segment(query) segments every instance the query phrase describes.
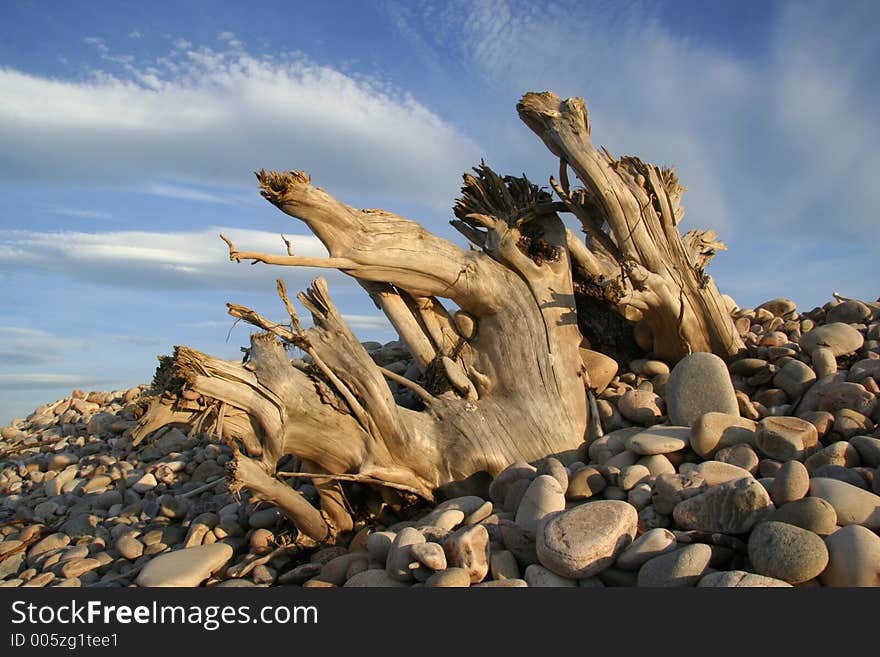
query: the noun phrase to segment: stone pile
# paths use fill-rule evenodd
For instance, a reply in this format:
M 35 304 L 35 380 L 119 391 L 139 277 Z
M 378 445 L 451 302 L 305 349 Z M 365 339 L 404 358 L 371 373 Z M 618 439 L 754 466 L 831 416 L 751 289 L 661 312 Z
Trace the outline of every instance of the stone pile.
M 234 499 L 224 490 L 223 473 L 231 452 L 204 434 L 188 436 L 177 429 L 163 429 L 133 450 L 128 436 L 139 415 L 137 400 L 145 387 L 109 393 L 81 393 L 45 406 L 0 431 L 0 586 L 270 586 L 343 587 L 880 586 L 880 304 L 843 300 L 801 315 L 789 299 L 774 299 L 754 309 L 734 309 L 733 318 L 748 352 L 728 365 L 712 354 L 694 353 L 673 366 L 649 357 L 622 365 L 589 351 L 586 360 L 596 392 L 601 432 L 572 456 L 509 465 L 483 494 L 453 498 L 402 519 L 384 509 L 335 546 L 302 546 L 277 509 Z M 400 343 L 366 345 L 377 362 L 402 375 L 413 367 Z M 315 490 L 304 479 L 293 484 L 314 500 Z M 393 389 L 405 404 L 407 389 Z

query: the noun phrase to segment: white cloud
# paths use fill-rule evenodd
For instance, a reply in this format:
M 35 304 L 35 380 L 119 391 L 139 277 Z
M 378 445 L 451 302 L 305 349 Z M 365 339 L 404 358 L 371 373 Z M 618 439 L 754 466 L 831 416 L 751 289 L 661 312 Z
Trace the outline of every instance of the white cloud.
M 98 384 L 113 383 L 113 379 L 77 374 L 51 374 L 0 374 L 0 389 L 7 390 L 52 389 L 68 386 L 73 387 L 86 387 Z
M 52 364 L 67 360 L 67 354 L 83 348 L 87 344 L 85 340 L 52 333 L 44 330 L 18 326 L 2 325 L 0 329 L 0 366 L 9 367 Z
M 220 232 L 232 240 L 239 251 L 255 251 L 283 255 L 286 251 L 279 233 L 224 227 L 216 227 L 195 231 L 179 232 L 120 231 L 91 233 L 70 231 L 52 232 L 0 230 L 0 272 L 27 269 L 32 271 L 61 273 L 72 279 L 114 286 L 141 288 L 273 291 L 275 278 L 283 277 L 293 291 L 304 287 L 319 274 L 336 286 L 351 280 L 335 270 L 319 270 L 315 268 L 240 264 L 229 262 L 228 248 L 219 238 Z M 286 235 L 298 255 L 320 257 L 328 254 L 316 237 L 309 235 Z
M 253 169 L 308 169 L 316 183 L 350 202 L 366 205 L 410 201 L 446 209 L 452 204 L 460 174 L 480 159 L 476 145 L 406 93 L 391 91 L 383 83 L 355 78 L 297 55 L 258 58 L 243 52 L 232 34 L 223 36 L 224 51 L 189 48 L 145 64 L 128 55 L 113 55 L 100 37 L 85 38 L 117 72 L 96 71 L 84 82 L 34 76 L 11 68 L 0 68 L 0 86 L 5 92 L 0 108 L 0 140 L 4 145 L 0 175 L 7 180 L 32 183 L 61 182 L 138 185 L 145 180 L 177 180 L 218 185 L 249 185 Z
M 358 329 L 380 331 L 394 332 L 394 329 L 385 315 L 375 315 L 353 314 L 343 313 L 342 317 L 352 330 Z
M 159 338 L 146 336 L 119 334 L 111 334 L 109 335 L 102 336 L 102 338 L 118 344 L 137 346 L 148 346 L 162 344 L 162 342 Z
M 172 199 L 221 204 L 230 204 L 232 201 L 226 198 L 213 194 L 190 188 L 180 186 L 161 183 L 152 183 L 143 187 L 142 191 L 148 194 Z
M 110 213 L 99 211 L 65 208 L 53 208 L 49 210 L 53 214 L 78 218 L 95 219 L 105 220 L 113 218 Z

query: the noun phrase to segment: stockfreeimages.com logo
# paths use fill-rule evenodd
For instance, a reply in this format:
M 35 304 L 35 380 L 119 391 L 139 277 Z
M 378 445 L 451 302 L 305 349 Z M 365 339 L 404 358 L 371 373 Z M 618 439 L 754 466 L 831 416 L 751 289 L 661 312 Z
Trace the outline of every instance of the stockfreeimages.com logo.
M 165 605 L 154 601 L 150 604 L 138 605 L 110 605 L 94 599 L 82 604 L 75 600 L 59 605 L 39 605 L 20 600 L 12 603 L 12 624 L 58 624 L 67 625 L 104 623 L 108 624 L 167 624 L 198 625 L 209 631 L 214 631 L 224 625 L 256 623 L 269 624 L 318 624 L 318 611 L 316 606 L 263 606 L 254 612 L 250 606 L 214 605 Z

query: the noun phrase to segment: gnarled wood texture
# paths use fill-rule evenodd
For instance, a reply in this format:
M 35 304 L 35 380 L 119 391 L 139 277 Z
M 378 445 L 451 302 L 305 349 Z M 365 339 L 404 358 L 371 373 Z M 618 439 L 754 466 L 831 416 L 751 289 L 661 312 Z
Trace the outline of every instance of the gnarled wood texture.
M 714 253 L 725 248 L 712 231 L 691 231 L 682 238 L 676 227 L 685 212 L 679 201 L 685 190 L 672 169 L 663 169 L 629 156 L 614 159 L 606 149 L 596 149 L 592 144 L 587 110 L 581 98 L 562 100 L 551 92 L 525 94 L 517 107 L 521 120 L 542 139 L 551 152 L 560 158 L 559 182 L 552 178 L 550 183 L 571 212 L 580 219 L 587 237 L 587 246 L 573 245 L 572 252 L 585 283 L 603 288 L 626 317 L 643 322 L 650 331 L 652 351 L 671 363 L 694 351 L 710 351 L 728 358 L 744 348 L 717 287 L 704 270 Z M 585 188 L 572 191 L 568 179 L 568 166 L 573 169 Z
M 327 248 L 328 258 L 297 256 L 288 240 L 284 255 L 242 251 L 224 235 L 231 260 L 277 265 L 335 268 L 355 278 L 392 323 L 414 359 L 409 378 L 378 366 L 346 325 L 321 277 L 297 298 L 312 315 L 313 327 L 304 329 L 281 279 L 277 290 L 291 320 L 282 326 L 243 306 L 229 303 L 230 314 L 266 331 L 253 336 L 243 361 L 224 361 L 182 346 L 157 371 L 158 393 L 134 434 L 135 444 L 164 424 L 179 424 L 211 431 L 234 446 L 228 481 L 233 492 L 246 488 L 254 498 L 273 501 L 311 540 L 330 541 L 353 526 L 343 481 L 378 488 L 388 500 L 398 495 L 426 498 L 485 484 L 508 464 L 556 455 L 570 461 L 583 443 L 594 398 L 580 352 L 583 340 L 578 324 L 573 271 L 580 287 L 609 302 L 629 318 L 641 318 L 652 330 L 654 352 L 670 361 L 696 349 L 731 355 L 741 346 L 717 290 L 702 270 L 714 250 L 722 247 L 711 233 L 678 234 L 680 186 L 673 174 L 632 158 L 614 159 L 592 147 L 582 100 L 561 101 L 551 94 L 526 94 L 519 106 L 520 116 L 561 159 L 560 181 L 550 180 L 562 203 L 523 178 L 500 177 L 483 164 L 466 176 L 452 223 L 472 244 L 468 251 L 427 231 L 419 224 L 384 210 L 355 210 L 314 185 L 303 171 L 258 173 L 261 194 L 285 214 L 303 221 Z M 293 476 L 310 475 L 321 500 L 317 509 L 275 472 L 282 456 L 297 455 L 302 470 Z M 586 243 L 567 231 L 556 212 L 575 212 L 587 232 Z M 419 403 L 403 405 L 392 393 L 388 380 L 408 390 Z M 566 167 L 572 166 L 587 188 L 571 190 Z M 594 411 L 587 434 L 590 439 L 601 431 Z M 289 345 L 304 351 L 303 358 L 290 358 Z M 458 310 L 448 311 L 443 300 L 450 300 Z

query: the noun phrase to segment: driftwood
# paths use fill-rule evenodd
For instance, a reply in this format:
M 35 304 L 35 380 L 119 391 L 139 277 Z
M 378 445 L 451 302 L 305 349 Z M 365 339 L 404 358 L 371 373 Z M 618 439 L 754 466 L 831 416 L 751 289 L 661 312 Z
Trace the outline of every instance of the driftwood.
M 135 444 L 160 427 L 173 424 L 211 430 L 234 447 L 227 483 L 234 493 L 246 487 L 255 499 L 270 500 L 310 539 L 328 542 L 354 525 L 343 482 L 380 489 L 387 497 L 409 495 L 426 499 L 484 488 L 490 479 L 513 461 L 535 461 L 552 454 L 571 462 L 582 447 L 588 424 L 590 381 L 579 352 L 584 343 L 577 319 L 575 285 L 594 290 L 628 318 L 638 318 L 650 328 L 654 352 L 670 361 L 697 349 L 732 355 L 741 345 L 718 292 L 702 271 L 713 249 L 721 247 L 709 233 L 677 234 L 681 188 L 672 174 L 629 157 L 618 161 L 592 148 L 582 100 L 561 101 L 551 94 L 526 94 L 519 106 L 520 116 L 562 160 L 560 179 L 550 181 L 561 202 L 523 178 L 501 177 L 483 164 L 465 177 L 453 224 L 471 243 L 467 250 L 428 232 L 419 224 L 384 210 L 352 208 L 313 184 L 304 171 L 258 173 L 261 195 L 286 214 L 303 221 L 328 249 L 328 258 L 297 256 L 287 239 L 284 255 L 242 251 L 224 235 L 232 261 L 338 269 L 356 279 L 391 322 L 412 355 L 416 375 L 407 378 L 376 365 L 335 308 L 324 279 L 318 278 L 298 299 L 311 314 L 315 326 L 304 330 L 282 280 L 277 289 L 290 321 L 282 326 L 241 305 L 229 304 L 229 314 L 264 330 L 252 336 L 243 362 L 222 360 L 186 347 L 176 347 L 173 358 L 163 360 L 157 378 L 160 390 L 132 436 Z M 318 509 L 280 476 L 310 476 L 321 501 Z M 558 211 L 575 212 L 587 232 L 586 244 L 564 227 Z M 280 458 L 295 454 L 302 465 L 296 473 L 276 472 Z M 404 406 L 395 399 L 388 381 L 411 392 L 418 404 Z M 587 190 L 571 190 L 566 168 L 572 166 Z M 304 351 L 305 357 L 291 360 L 290 345 Z
M 600 290 L 627 318 L 641 321 L 643 347 L 671 363 L 694 351 L 710 351 L 727 358 L 744 349 L 720 292 L 704 269 L 717 251 L 726 249 L 713 231 L 692 230 L 682 237 L 676 228 L 685 211 L 679 202 L 685 190 L 672 169 L 663 169 L 627 155 L 616 160 L 606 149 L 596 149 L 591 142 L 588 113 L 581 98 L 562 100 L 551 92 L 526 94 L 517 106 L 520 117 L 560 160 L 559 180 L 551 179 L 551 185 L 569 209 L 578 217 L 586 234 L 586 246 L 573 236 L 570 242 L 576 278 L 586 288 Z M 584 189 L 571 190 L 567 168 L 571 168 L 584 185 Z

